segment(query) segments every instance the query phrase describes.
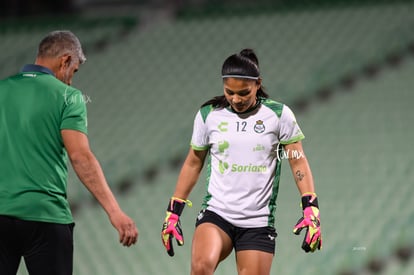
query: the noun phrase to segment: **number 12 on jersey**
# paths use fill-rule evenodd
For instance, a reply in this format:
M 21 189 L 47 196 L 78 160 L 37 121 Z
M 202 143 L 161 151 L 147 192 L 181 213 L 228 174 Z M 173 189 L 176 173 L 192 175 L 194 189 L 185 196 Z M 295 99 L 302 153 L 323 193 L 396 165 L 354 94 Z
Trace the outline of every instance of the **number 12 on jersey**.
M 246 121 L 238 122 L 240 121 L 236 122 L 237 128 L 237 132 L 246 132 L 247 121 L 246 123 Z

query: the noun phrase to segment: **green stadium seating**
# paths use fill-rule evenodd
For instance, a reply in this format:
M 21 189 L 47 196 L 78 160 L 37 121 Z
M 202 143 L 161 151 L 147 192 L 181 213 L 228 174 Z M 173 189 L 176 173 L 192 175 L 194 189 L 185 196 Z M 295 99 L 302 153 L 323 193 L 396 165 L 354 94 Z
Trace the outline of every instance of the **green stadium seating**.
M 148 30 L 137 29 L 122 41 L 110 46 L 103 52 L 95 54 L 91 52 L 88 60 L 75 80 L 75 85 L 93 100 L 88 105 L 92 145 L 102 162 L 111 185 L 115 187 L 124 177 L 138 178 L 150 170 L 160 169 L 173 158 L 182 157 L 189 143 L 193 116 L 202 103 L 213 96 L 221 93 L 220 68 L 224 58 L 244 47 L 251 47 L 257 50 L 261 63 L 264 85 L 273 98 L 292 105 L 299 100 L 311 98 L 324 87 L 334 87 L 344 77 L 358 73 L 368 64 L 382 62 L 388 54 L 402 49 L 413 35 L 407 27 L 411 19 L 411 5 L 402 5 L 349 8 L 281 14 L 271 14 L 242 17 L 220 18 L 187 21 L 161 22 Z M 76 191 L 72 198 L 76 199 L 80 191 Z M 391 13 L 396 15 L 387 20 Z
M 305 253 L 299 248 L 303 237 L 291 234 L 292 227 L 300 215 L 299 197 L 287 163 L 283 167 L 277 213 L 278 244 L 272 274 L 299 274 L 305 270 L 309 274 L 338 274 L 342 270 L 349 269 L 362 270 L 371 259 L 384 259 L 386 274 L 411 274 L 413 260 L 404 266 L 395 261 L 393 254 L 398 246 L 414 242 L 411 232 L 414 212 L 409 205 L 413 192 L 409 181 L 413 176 L 411 165 L 414 160 L 413 148 L 404 145 L 401 141 L 414 139 L 414 131 L 410 128 L 412 116 L 410 105 L 414 97 L 410 91 L 413 86 L 414 58 L 405 61 L 398 70 L 385 69 L 376 80 L 361 80 L 352 93 L 337 93 L 329 103 L 315 103 L 308 112 L 298 114 L 297 118 L 306 136 L 304 147 L 311 164 L 320 201 L 324 242 L 323 250 L 311 255 Z M 125 196 L 121 196 L 121 205 L 136 219 L 140 232 L 139 245 L 129 249 L 122 248 L 117 242 L 116 232 L 112 229 L 103 211 L 96 207 L 85 208 L 76 215 L 77 222 L 75 238 L 75 274 L 97 273 L 102 274 L 163 274 L 167 269 L 182 274 L 187 274 L 189 269 L 190 246 L 194 223 L 204 191 L 204 173 L 190 198 L 194 204 L 193 208 L 186 207 L 182 219 L 186 242 L 184 247 L 178 248 L 174 259 L 167 256 L 160 242 L 160 228 L 165 212 L 165 203 L 173 192 L 178 170 L 164 168 L 151 184 L 140 182 Z M 235 274 L 234 255 L 221 264 L 216 274 Z
M 140 230 L 138 246 L 126 249 L 117 244 L 117 236 L 102 210 L 92 206 L 90 196 L 70 171 L 69 199 L 84 206 L 75 215 L 75 274 L 164 274 L 167 269 L 179 274 L 189 274 L 190 247 L 195 218 L 204 192 L 203 176 L 190 197 L 195 207 L 185 209 L 182 222 L 186 241 L 185 247 L 178 248 L 174 259 L 167 256 L 160 242 L 160 230 L 167 201 L 173 191 L 178 171 L 170 166 L 172 160 L 181 161 L 188 150 L 193 118 L 199 106 L 206 100 L 221 93 L 220 68 L 225 57 L 245 47 L 255 48 L 259 56 L 265 86 L 272 97 L 293 106 L 303 98 L 312 100 L 307 112 L 294 111 L 305 135 L 304 147 L 311 165 L 320 199 L 324 245 L 323 250 L 309 256 L 299 249 L 303 238 L 292 235 L 292 227 L 300 216 L 299 197 L 287 163 L 284 163 L 277 213 L 278 244 L 272 274 L 335 274 L 348 269 L 360 270 L 372 259 L 392 258 L 394 249 L 402 244 L 413 243 L 414 210 L 409 206 L 414 194 L 410 184 L 413 178 L 414 151 L 409 142 L 414 138 L 411 121 L 414 117 L 411 107 L 414 97 L 411 90 L 414 85 L 414 62 L 412 57 L 393 67 L 384 65 L 390 54 L 402 52 L 413 37 L 413 3 L 343 8 L 249 16 L 168 22 L 161 22 L 146 29 L 137 28 L 124 38 L 101 51 L 87 53 L 88 60 L 73 82 L 92 100 L 88 105 L 91 145 L 123 207 L 135 219 Z M 385 274 L 412 274 L 414 269 L 412 259 L 406 266 L 390 259 Z M 221 264 L 216 274 L 235 274 L 234 254 Z M 336 91 L 330 100 L 316 101 L 316 93 L 326 86 Z M 381 70 L 376 77 L 367 77 L 362 69 L 371 64 L 377 64 Z M 357 75 L 354 86 L 350 89 L 337 84 L 348 75 Z M 120 194 L 118 188 L 126 180 L 134 183 L 127 195 Z M 39 35 L 25 34 L 34 44 Z M 152 171 L 157 175 L 149 180 L 144 177 Z M 81 40 L 90 34 L 81 32 Z M 14 44 L 19 38 L 9 38 Z M 19 275 L 25 274 L 21 268 Z

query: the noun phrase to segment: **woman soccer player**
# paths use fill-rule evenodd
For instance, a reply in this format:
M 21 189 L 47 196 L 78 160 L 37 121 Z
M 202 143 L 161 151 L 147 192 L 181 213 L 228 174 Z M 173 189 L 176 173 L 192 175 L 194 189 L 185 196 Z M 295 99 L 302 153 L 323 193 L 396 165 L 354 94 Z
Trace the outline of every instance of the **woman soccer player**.
M 307 252 L 320 249 L 322 244 L 320 227 L 318 203 L 310 168 L 303 151 L 301 141 L 304 137 L 291 110 L 284 104 L 269 99 L 262 86 L 257 57 L 252 49 L 244 49 L 240 53 L 229 56 L 223 63 L 222 72 L 224 95 L 215 97 L 202 105 L 195 118 L 190 150 L 181 169 L 174 193 L 168 205 L 161 235 L 163 243 L 169 255 L 174 256 L 172 241 L 174 237 L 179 245 L 183 245 L 183 238 L 179 218 L 186 203 L 190 203 L 188 197 L 197 181 L 206 158 L 208 163 L 207 190 L 197 220 L 192 245 L 191 275 L 213 274 L 219 263 L 223 260 L 235 249 L 238 274 L 250 274 L 254 275 L 269 274 L 275 250 L 275 212 L 281 168 L 281 160 L 287 157 L 301 196 L 303 215 L 292 231 L 298 235 L 302 229 L 307 229 L 302 247 Z

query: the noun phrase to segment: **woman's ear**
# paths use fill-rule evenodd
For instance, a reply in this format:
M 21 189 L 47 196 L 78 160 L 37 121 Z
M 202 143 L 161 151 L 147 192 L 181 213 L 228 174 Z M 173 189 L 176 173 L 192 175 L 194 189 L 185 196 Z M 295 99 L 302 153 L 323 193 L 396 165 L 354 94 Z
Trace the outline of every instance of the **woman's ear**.
M 259 78 L 256 80 L 256 85 L 258 86 L 258 90 L 261 86 L 262 80 L 262 78 Z

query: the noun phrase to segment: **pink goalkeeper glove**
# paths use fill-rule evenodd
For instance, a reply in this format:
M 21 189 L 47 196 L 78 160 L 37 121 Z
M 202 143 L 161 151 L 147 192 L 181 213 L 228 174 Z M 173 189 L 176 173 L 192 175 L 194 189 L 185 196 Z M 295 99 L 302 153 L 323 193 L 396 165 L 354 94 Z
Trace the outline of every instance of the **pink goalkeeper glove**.
M 174 256 L 174 251 L 172 243 L 172 239 L 175 238 L 178 245 L 181 246 L 184 244 L 184 240 L 181 226 L 180 221 L 180 216 L 183 210 L 186 203 L 191 207 L 192 203 L 188 200 L 179 199 L 179 198 L 172 197 L 166 211 L 166 217 L 163 224 L 162 228 L 161 237 L 163 244 L 166 248 L 167 252 L 170 256 Z
M 302 198 L 303 217 L 299 219 L 293 230 L 293 234 L 299 235 L 302 230 L 306 228 L 306 232 L 302 246 L 305 252 L 313 252 L 317 249 L 321 249 L 322 245 L 322 241 L 320 223 L 320 216 L 318 206 L 318 201 L 317 197 L 315 193 L 305 193 Z

